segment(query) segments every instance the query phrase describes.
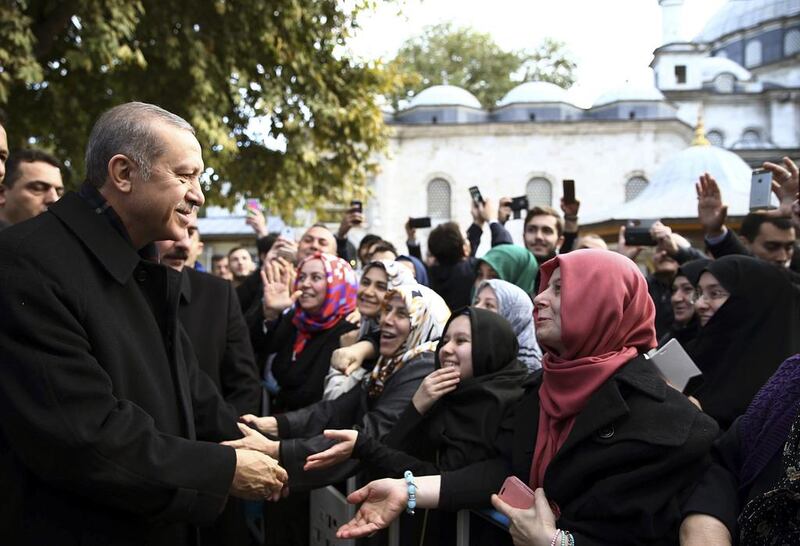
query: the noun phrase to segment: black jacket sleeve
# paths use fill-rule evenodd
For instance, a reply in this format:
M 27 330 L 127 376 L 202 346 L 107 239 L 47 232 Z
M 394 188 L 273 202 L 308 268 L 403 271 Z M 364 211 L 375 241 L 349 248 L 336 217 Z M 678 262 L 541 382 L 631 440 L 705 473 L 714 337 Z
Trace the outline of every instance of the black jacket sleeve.
M 674 257 L 676 261 L 680 264 L 690 261 L 698 259 L 707 258 L 707 256 L 701 251 L 695 248 L 690 246 L 691 247 L 680 247 L 678 251 Z
M 565 254 L 572 251 L 574 248 L 575 241 L 576 241 L 578 236 L 578 232 L 564 232 L 563 234 L 564 240 L 562 245 L 559 249 L 559 254 Z
M 359 433 L 381 439 L 387 434 L 400 414 L 408 403 L 424 377 L 433 370 L 433 358 L 431 353 L 425 353 L 419 357 L 408 362 L 387 381 L 383 393 L 367 407 L 366 392 L 359 387 L 348 392 L 343 397 L 352 396 L 350 403 L 354 405 L 354 390 L 359 396 L 361 417 L 352 420 L 349 426 L 341 426 L 341 421 L 337 424 L 337 428 L 357 428 Z M 304 439 L 298 438 L 280 442 L 280 462 L 290 475 L 290 487 L 306 489 L 318 487 L 340 481 L 353 474 L 358 467 L 358 463 L 351 459 L 339 465 L 318 471 L 306 472 L 302 469 L 307 456 L 329 448 L 334 443 L 318 433 L 315 437 Z M 329 407 L 333 409 L 340 398 L 330 401 Z M 302 416 L 294 415 L 291 419 L 295 422 Z M 279 432 L 281 424 L 279 419 Z
M 715 258 L 719 258 L 728 255 L 752 255 L 741 242 L 732 229 L 728 229 L 723 239 L 719 242 L 715 244 L 707 244 L 707 248 L 710 254 Z

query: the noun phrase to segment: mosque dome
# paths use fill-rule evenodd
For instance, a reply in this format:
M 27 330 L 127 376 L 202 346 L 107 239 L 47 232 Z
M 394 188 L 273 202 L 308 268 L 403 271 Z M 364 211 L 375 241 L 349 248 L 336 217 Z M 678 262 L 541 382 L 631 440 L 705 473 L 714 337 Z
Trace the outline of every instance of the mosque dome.
M 408 109 L 420 106 L 463 106 L 472 108 L 481 109 L 482 107 L 478 99 L 470 92 L 460 87 L 449 85 L 436 85 L 425 89 L 413 97 L 408 104 Z
M 602 94 L 592 105 L 593 108 L 617 102 L 630 101 L 666 101 L 665 96 L 655 86 L 639 86 L 628 84 L 622 86 L 608 91 Z
M 695 38 L 694 42 L 714 42 L 727 35 L 737 31 L 750 28 L 772 20 L 800 14 L 800 0 L 728 0 L 707 23 L 701 32 Z
M 614 219 L 621 220 L 636 218 L 697 218 L 697 206 L 695 184 L 702 173 L 709 172 L 718 182 L 724 201 L 728 206 L 728 215 L 737 216 L 745 215 L 749 210 L 749 198 L 751 169 L 739 156 L 732 152 L 706 143 L 693 145 L 669 158 L 654 174 L 646 188 L 635 198 L 628 202 L 587 217 L 584 221 L 586 224 L 597 223 Z
M 530 81 L 521 84 L 510 90 L 502 99 L 498 101 L 497 106 L 502 107 L 510 104 L 533 103 L 554 103 L 559 102 L 573 104 L 566 89 L 549 82 L 541 81 Z
M 752 76 L 750 72 L 739 64 L 730 59 L 722 57 L 709 57 L 702 59 L 701 64 L 702 81 L 707 82 L 711 81 L 721 74 L 728 73 L 732 74 L 738 81 L 746 81 L 750 80 Z

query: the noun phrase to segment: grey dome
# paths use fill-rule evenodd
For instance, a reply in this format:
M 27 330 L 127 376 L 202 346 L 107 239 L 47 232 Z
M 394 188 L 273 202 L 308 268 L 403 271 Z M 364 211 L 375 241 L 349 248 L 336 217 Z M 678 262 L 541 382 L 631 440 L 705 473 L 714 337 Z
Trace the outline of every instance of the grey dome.
M 480 109 L 481 105 L 477 98 L 467 90 L 460 87 L 449 85 L 436 85 L 425 89 L 412 98 L 407 108 L 413 108 L 419 106 L 463 106 Z
M 800 0 L 728 0 L 708 22 L 694 41 L 699 42 L 713 42 L 731 33 L 756 26 L 771 20 L 800 14 Z

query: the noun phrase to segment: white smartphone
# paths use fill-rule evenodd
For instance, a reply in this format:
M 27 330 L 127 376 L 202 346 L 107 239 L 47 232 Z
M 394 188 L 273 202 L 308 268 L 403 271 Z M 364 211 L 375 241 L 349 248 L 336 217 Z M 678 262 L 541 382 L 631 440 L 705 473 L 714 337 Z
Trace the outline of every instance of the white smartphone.
M 701 374 L 702 373 L 678 341 L 673 338 L 668 341 L 664 346 L 648 355 L 650 359 L 669 383 L 682 392 L 691 378 Z
M 757 169 L 752 171 L 750 198 L 750 211 L 767 210 L 777 208 L 771 202 L 772 191 L 771 187 L 772 181 L 772 172 L 764 169 Z

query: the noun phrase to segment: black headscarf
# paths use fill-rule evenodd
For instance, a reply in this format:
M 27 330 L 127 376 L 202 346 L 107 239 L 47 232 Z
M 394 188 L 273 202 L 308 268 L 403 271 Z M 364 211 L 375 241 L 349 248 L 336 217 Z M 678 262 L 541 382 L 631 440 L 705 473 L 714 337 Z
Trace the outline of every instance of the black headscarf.
M 468 307 L 452 314 L 445 328 L 445 334 L 455 316 L 468 315 L 471 325 L 473 378 L 461 380 L 456 390 L 446 395 L 431 408 L 428 429 L 431 440 L 439 446 L 439 467 L 444 470 L 461 468 L 472 462 L 483 460 L 495 456 L 494 442 L 501 423 L 505 415 L 524 392 L 524 385 L 529 376 L 527 368 L 517 360 L 517 338 L 510 324 L 501 315 L 482 309 Z M 439 351 L 442 345 L 441 339 L 436 352 L 436 367 L 440 368 Z
M 731 255 L 711 262 L 705 270 L 711 273 L 730 294 L 729 298 L 700 330 L 696 338 L 687 348 L 690 355 L 703 373 L 701 381 L 691 381 L 685 391 L 699 400 L 705 412 L 715 418 L 723 429 L 727 429 L 736 417 L 744 413 L 754 396 L 786 358 L 800 351 L 800 298 L 786 271 L 769 263 L 748 256 Z
M 668 341 L 674 338 L 685 348 L 696 336 L 699 329 L 699 321 L 697 315 L 694 313 L 688 323 L 684 324 L 673 323 L 669 330 L 659 341 L 659 347 L 663 346 Z M 690 284 L 696 288 L 699 278 L 702 273 L 712 261 L 711 259 L 701 258 L 684 263 L 678 270 L 675 277 L 682 276 L 686 277 Z

